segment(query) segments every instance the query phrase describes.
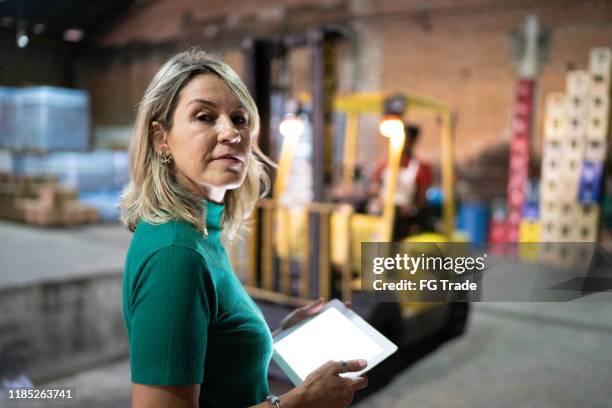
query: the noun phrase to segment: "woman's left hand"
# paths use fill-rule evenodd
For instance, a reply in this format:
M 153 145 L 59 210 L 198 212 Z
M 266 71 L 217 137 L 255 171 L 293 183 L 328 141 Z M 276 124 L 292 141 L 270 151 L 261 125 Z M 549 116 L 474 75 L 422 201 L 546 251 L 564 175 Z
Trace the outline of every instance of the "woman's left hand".
M 272 334 L 274 336 L 281 332 L 302 321 L 303 320 L 308 318 L 317 314 L 321 311 L 325 304 L 324 299 L 320 298 L 315 301 L 309 304 L 296 309 L 284 318 L 281 322 L 279 326 Z M 348 301 L 344 304 L 350 308 L 352 303 Z

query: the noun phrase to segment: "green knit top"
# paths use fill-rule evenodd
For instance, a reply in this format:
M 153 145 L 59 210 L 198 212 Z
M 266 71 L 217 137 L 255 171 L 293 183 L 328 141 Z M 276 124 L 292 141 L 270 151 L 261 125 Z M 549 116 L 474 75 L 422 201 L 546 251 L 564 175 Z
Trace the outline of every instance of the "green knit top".
M 200 407 L 244 407 L 264 401 L 269 392 L 267 374 L 272 352 L 272 338 L 261 311 L 246 292 L 233 272 L 221 240 L 221 222 L 224 206 L 211 202 L 204 202 L 208 235 L 204 235 L 188 223 L 181 221 L 170 221 L 163 224 L 155 225 L 140 221 L 137 226 L 127 256 L 123 284 L 123 309 L 129 342 L 132 383 L 172 386 L 201 384 Z

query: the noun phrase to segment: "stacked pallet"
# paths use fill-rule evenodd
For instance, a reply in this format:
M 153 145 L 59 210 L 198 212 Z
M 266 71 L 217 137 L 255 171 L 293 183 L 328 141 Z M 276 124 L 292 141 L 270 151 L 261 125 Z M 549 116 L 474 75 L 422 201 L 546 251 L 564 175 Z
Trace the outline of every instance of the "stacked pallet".
M 0 217 L 11 220 L 39 226 L 67 226 L 94 223 L 98 221 L 98 214 L 95 208 L 81 205 L 77 200 L 77 195 L 75 191 L 60 186 L 55 178 L 43 177 L 25 177 L 17 178 L 7 175 L 0 175 Z
M 605 48 L 596 48 L 590 51 L 589 71 L 572 71 L 567 74 L 566 93 L 556 93 L 548 95 L 546 103 L 546 114 L 540 190 L 540 218 L 541 226 L 540 239 L 544 242 L 594 242 L 598 239 L 602 180 L 604 164 L 607 156 L 610 114 L 610 86 L 612 74 L 612 50 Z M 552 257 L 571 257 L 571 253 L 565 248 L 562 253 Z
M 91 152 L 56 152 L 45 155 L 25 154 L 12 154 L 12 173 L 16 176 L 30 176 L 43 174 L 57 177 L 59 181 L 63 186 L 76 189 L 80 192 L 116 191 L 122 189 L 129 180 L 128 152 L 102 151 L 93 151 Z
M 43 86 L 39 87 L 13 88 L 0 87 L 0 120 L 0 146 L 17 151 L 43 153 L 58 151 L 82 151 L 87 150 L 90 144 L 90 97 L 85 91 L 73 89 Z

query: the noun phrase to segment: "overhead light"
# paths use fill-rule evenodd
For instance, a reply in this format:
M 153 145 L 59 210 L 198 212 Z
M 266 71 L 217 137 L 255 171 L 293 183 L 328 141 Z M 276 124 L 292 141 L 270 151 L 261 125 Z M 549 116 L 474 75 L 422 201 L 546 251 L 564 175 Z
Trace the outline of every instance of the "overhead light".
M 301 118 L 295 114 L 289 113 L 284 117 L 279 126 L 279 131 L 282 136 L 286 137 L 293 136 L 298 139 L 304 134 L 304 124 Z
M 27 35 L 25 34 L 21 34 L 17 36 L 17 44 L 19 48 L 24 48 L 28 45 L 29 41 L 29 39 Z
M 24 48 L 28 45 L 29 41 L 29 39 L 27 35 L 23 24 L 19 24 L 19 28 L 17 29 L 16 40 L 17 46 L 20 48 Z
M 84 32 L 82 30 L 78 29 L 66 29 L 63 34 L 63 38 L 65 41 L 72 42 L 80 42 L 84 36 Z

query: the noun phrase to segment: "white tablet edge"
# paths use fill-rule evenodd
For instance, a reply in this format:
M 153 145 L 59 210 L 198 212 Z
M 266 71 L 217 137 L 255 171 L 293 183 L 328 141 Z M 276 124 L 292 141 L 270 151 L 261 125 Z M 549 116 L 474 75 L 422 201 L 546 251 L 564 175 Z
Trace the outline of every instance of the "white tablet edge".
M 332 308 L 336 309 L 378 344 L 383 350 L 372 358 L 368 359 L 368 365 L 364 370 L 344 374 L 344 376 L 349 376 L 354 377 L 362 375 L 374 367 L 397 351 L 398 347 L 379 332 L 360 316 L 350 309 L 337 299 L 331 299 L 317 315 L 307 319 L 280 333 L 273 338 L 274 344 L 292 333 L 327 309 Z M 304 382 L 293 370 L 277 351 L 273 347 L 273 359 L 296 386 Z

